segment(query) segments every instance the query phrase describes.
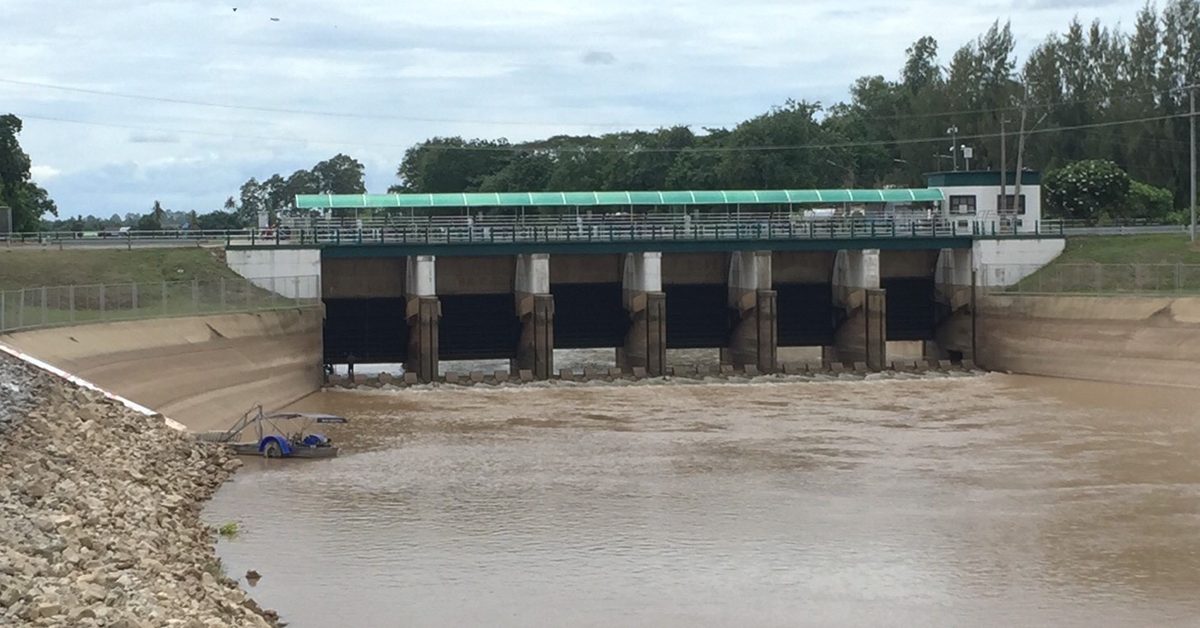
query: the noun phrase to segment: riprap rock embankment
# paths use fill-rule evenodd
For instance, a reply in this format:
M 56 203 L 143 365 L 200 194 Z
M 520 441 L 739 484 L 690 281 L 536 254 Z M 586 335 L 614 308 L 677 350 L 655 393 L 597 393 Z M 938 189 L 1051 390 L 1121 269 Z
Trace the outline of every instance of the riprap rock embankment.
M 0 353 L 0 540 L 0 625 L 137 628 L 177 626 L 183 628 L 272 626 L 273 613 L 263 611 L 231 580 L 223 576 L 213 549 L 212 531 L 200 523 L 200 507 L 240 464 L 226 450 L 198 443 L 165 425 L 160 418 L 144 416 L 95 392 L 81 389 Z

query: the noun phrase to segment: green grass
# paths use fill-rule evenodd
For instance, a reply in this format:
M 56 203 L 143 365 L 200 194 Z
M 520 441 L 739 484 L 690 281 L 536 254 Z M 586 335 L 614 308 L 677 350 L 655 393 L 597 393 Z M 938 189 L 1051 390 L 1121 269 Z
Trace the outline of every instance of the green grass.
M 1192 246 L 1186 234 L 1163 234 L 1158 235 L 1105 236 L 1087 236 L 1070 238 L 1063 253 L 1048 265 L 1008 290 L 1014 292 L 1100 294 L 1200 294 L 1200 247 Z
M 1068 264 L 1200 264 L 1200 248 L 1191 246 L 1187 234 L 1157 234 L 1152 235 L 1102 236 L 1085 236 L 1068 238 L 1065 251 L 1051 265 Z
M 0 291 L 33 287 L 99 284 L 124 284 L 136 282 L 188 281 L 194 279 L 237 278 L 236 274 L 225 265 L 223 249 L 218 248 L 196 248 L 117 249 L 87 250 L 25 249 L 0 250 Z
M 0 330 L 14 330 L 41 326 L 262 310 L 294 306 L 298 302 L 257 287 L 227 268 L 222 249 L 182 249 L 102 250 L 0 250 Z
M 64 325 L 105 321 L 131 320 L 287 308 L 297 305 L 297 301 L 254 286 L 249 280 L 220 278 L 192 281 L 163 281 L 133 284 L 87 285 L 0 291 L 0 331 L 52 325 Z
M 240 524 L 237 522 L 230 522 L 223 525 L 218 528 L 218 533 L 221 537 L 230 538 L 236 538 L 240 531 Z

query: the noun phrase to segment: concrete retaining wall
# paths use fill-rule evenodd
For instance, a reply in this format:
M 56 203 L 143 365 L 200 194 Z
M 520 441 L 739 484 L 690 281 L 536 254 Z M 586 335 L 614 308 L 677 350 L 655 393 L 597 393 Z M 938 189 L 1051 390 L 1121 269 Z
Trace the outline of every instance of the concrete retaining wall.
M 321 263 L 320 250 L 316 248 L 306 249 L 239 249 L 226 251 L 226 263 L 234 272 L 249 279 L 261 288 L 274 291 L 289 298 L 316 298 L 320 296 L 318 282 L 300 282 L 293 286 L 287 282 L 277 282 L 272 280 L 278 278 L 311 277 L 321 275 Z
M 1135 384 L 1200 388 L 1200 297 L 1176 298 L 1055 296 L 989 296 L 980 300 L 978 316 L 978 363 L 989 369 L 1027 374 Z
M 1065 238 L 1029 238 L 1027 239 L 1009 239 L 977 240 L 973 246 L 974 262 L 976 269 L 982 269 L 987 273 L 979 278 L 979 284 L 997 287 L 1005 287 L 1015 284 L 1057 258 L 1065 250 Z
M 316 391 L 321 387 L 322 315 L 320 308 L 311 309 L 108 323 L 29 331 L 0 336 L 1 342 L 178 421 L 194 430 L 222 429 L 255 404 L 261 404 L 270 412 Z

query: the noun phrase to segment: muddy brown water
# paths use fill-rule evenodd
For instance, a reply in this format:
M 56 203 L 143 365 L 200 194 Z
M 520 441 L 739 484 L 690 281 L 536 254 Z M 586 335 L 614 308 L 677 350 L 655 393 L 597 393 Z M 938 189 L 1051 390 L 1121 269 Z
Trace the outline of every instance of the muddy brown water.
M 264 576 L 250 592 L 296 628 L 399 626 L 1196 626 L 1200 621 L 1200 415 L 1197 392 L 997 375 L 962 379 L 864 382 L 565 387 L 321 393 L 299 403 L 299 409 L 343 413 L 353 422 L 330 430 L 344 454 L 331 461 L 250 461 L 205 509 L 207 523 L 242 522 L 241 536 L 217 547 L 231 577 L 254 568 Z

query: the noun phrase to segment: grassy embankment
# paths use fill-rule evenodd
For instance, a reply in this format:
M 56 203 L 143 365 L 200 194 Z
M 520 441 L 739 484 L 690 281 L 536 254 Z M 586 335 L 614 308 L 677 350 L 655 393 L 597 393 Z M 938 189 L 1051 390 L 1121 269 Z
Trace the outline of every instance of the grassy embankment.
M 201 280 L 238 277 L 224 262 L 224 251 L 219 248 L 162 248 L 129 250 L 113 248 L 91 250 L 16 249 L 8 251 L 0 250 L 0 291 L 34 287 L 100 284 L 119 284 Z
M 274 298 L 272 293 L 252 287 L 225 265 L 223 250 L 215 248 L 48 250 L 22 250 L 0 251 L 0 292 L 5 291 L 0 317 L 3 329 L 45 323 L 53 324 L 182 315 L 270 307 Z
M 1110 293 L 1200 293 L 1200 248 L 1191 244 L 1186 234 L 1158 234 L 1152 235 L 1102 236 L 1084 236 L 1069 238 L 1063 253 L 1051 263 L 1015 286 L 1015 290 L 1030 292 Z

